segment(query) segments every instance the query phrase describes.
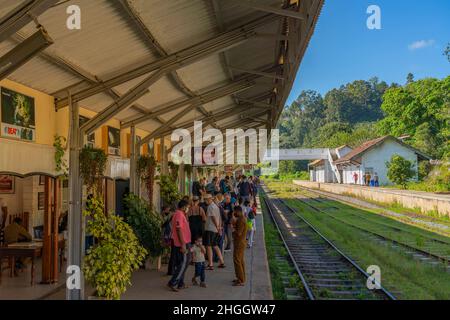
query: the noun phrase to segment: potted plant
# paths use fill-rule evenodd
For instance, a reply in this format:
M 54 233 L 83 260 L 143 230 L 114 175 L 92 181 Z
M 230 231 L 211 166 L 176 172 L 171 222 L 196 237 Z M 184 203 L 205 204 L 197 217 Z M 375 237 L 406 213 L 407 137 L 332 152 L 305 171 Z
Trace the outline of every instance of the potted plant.
M 112 214 L 107 216 L 103 213 L 104 207 L 103 201 L 97 197 L 92 197 L 88 202 L 83 214 L 91 218 L 88 222 L 88 230 L 98 241 L 96 245 L 89 249 L 84 259 L 83 268 L 83 272 L 86 280 L 95 290 L 94 296 L 99 299 L 120 299 L 121 295 L 126 291 L 127 286 L 131 285 L 131 277 L 134 270 L 138 269 L 144 260 L 147 253 L 146 249 L 140 245 L 139 241 L 132 229 L 121 217 Z
M 96 195 L 102 193 L 102 181 L 104 173 L 106 167 L 107 157 L 105 153 L 102 149 L 94 148 L 90 146 L 86 146 L 82 148 L 79 156 L 80 162 L 80 174 L 84 182 L 87 187 L 88 194 Z
M 133 229 L 140 243 L 146 250 L 150 259 L 159 258 L 164 252 L 165 247 L 162 244 L 161 240 L 163 219 L 160 215 L 152 210 L 148 203 L 137 196 L 133 194 L 129 194 L 124 200 L 126 209 L 125 214 L 125 220 Z M 159 268 L 159 262 L 158 264 L 158 270 Z
M 147 191 L 150 208 L 153 208 L 153 195 L 154 191 L 155 173 L 157 168 L 157 164 L 155 159 L 153 155 L 148 156 L 144 155 L 145 156 L 140 156 L 137 162 L 137 173 L 141 180 L 145 183 Z

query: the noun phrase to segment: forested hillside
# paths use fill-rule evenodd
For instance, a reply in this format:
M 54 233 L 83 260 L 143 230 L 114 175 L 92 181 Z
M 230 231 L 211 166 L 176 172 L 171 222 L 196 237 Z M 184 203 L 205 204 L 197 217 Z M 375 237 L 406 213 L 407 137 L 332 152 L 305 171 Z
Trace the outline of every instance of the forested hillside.
M 388 134 L 395 136 L 408 135 L 406 142 L 438 159 L 448 156 L 450 151 L 449 147 L 450 87 L 450 76 L 441 80 L 432 78 L 415 81 L 413 75 L 409 74 L 404 85 L 393 84 L 389 85 L 385 82 L 374 78 L 367 81 L 359 80 L 329 91 L 324 96 L 314 91 L 303 91 L 291 105 L 286 107 L 280 119 L 279 125 L 280 133 L 280 144 L 282 148 L 305 147 L 335 147 L 345 144 L 354 147 L 369 139 Z

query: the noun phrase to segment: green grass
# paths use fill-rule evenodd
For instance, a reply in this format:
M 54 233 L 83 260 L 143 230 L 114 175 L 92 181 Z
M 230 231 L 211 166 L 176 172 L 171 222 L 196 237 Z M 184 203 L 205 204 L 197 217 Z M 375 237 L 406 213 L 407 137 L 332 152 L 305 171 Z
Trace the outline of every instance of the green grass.
M 333 219 L 325 214 L 314 211 L 297 200 L 293 199 L 294 191 L 285 191 L 292 187 L 280 182 L 269 182 L 268 186 L 272 191 L 276 191 L 277 196 L 286 200 L 291 207 L 299 209 L 298 213 L 315 226 L 323 234 L 347 254 L 358 262 L 364 269 L 371 265 L 378 265 L 381 269 L 382 285 L 392 292 L 396 296 L 401 299 L 450 299 L 450 273 L 446 271 L 444 264 L 433 266 L 415 259 L 402 251 L 379 243 L 368 237 L 366 232 L 359 230 Z M 441 237 L 427 231 L 412 227 L 397 221 L 380 216 L 361 210 L 360 215 L 364 215 L 375 221 L 379 221 L 392 223 L 397 227 L 412 229 L 415 235 L 408 235 L 416 245 L 420 245 L 426 236 Z M 346 216 L 355 224 L 357 220 L 366 227 L 371 222 L 360 222 L 365 219 Z M 399 236 L 393 231 L 387 231 L 391 237 Z
M 281 269 L 279 264 L 276 259 L 276 253 L 283 255 L 287 255 L 287 251 L 283 248 L 283 244 L 279 237 L 278 232 L 275 227 L 271 221 L 269 216 L 267 212 L 264 201 L 261 201 L 262 209 L 264 216 L 264 231 L 266 247 L 267 254 L 269 267 L 271 278 L 272 286 L 272 290 L 273 296 L 275 300 L 286 300 L 287 298 L 284 289 L 283 281 L 281 275 Z
M 284 290 L 285 288 L 282 277 L 282 272 L 288 273 L 290 278 L 289 283 L 289 288 L 298 288 L 300 294 L 305 290 L 300 278 L 296 273 L 295 268 L 288 262 L 289 256 L 279 235 L 278 231 L 272 221 L 267 210 L 265 202 L 263 200 L 263 196 L 260 196 L 263 214 L 264 216 L 264 228 L 266 247 L 272 284 L 272 291 L 275 300 L 286 300 L 287 298 Z M 285 261 L 276 260 L 276 254 L 286 257 Z

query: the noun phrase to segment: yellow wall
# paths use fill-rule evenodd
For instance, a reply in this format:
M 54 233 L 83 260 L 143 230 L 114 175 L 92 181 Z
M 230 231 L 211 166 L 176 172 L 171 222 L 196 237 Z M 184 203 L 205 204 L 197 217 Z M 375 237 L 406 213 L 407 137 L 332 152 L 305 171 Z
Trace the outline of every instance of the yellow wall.
M 69 129 L 69 114 L 68 107 L 55 111 L 54 100 L 52 96 L 7 79 L 0 81 L 0 86 L 10 89 L 31 97 L 35 98 L 36 137 L 36 141 L 31 143 L 43 144 L 52 146 L 54 141 L 55 134 L 67 138 Z M 127 136 L 130 132 L 129 128 L 121 130 L 121 151 L 120 153 L 122 157 L 127 157 Z M 95 130 L 95 147 L 102 148 L 102 128 Z M 94 117 L 96 113 L 87 109 L 80 104 L 79 114 L 88 118 Z M 120 121 L 116 119 L 112 119 L 103 126 L 108 126 L 120 128 Z M 136 134 L 142 138 L 150 133 L 140 129 L 136 129 Z M 159 157 L 157 152 L 160 141 L 159 139 L 155 141 L 155 157 Z M 165 140 L 165 146 L 170 147 L 170 138 Z M 141 153 L 144 151 L 141 147 Z

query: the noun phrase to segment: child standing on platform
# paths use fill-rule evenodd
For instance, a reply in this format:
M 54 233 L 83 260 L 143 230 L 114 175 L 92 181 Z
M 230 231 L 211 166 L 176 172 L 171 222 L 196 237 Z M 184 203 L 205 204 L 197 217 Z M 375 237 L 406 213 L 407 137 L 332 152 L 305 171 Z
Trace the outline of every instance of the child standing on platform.
M 200 235 L 195 241 L 195 243 L 192 249 L 193 259 L 193 260 L 195 267 L 195 274 L 192 280 L 193 285 L 198 285 L 197 278 L 198 277 L 200 277 L 200 286 L 206 288 L 205 277 L 205 258 L 206 250 L 205 246 L 203 246 L 202 242 L 202 238 Z

